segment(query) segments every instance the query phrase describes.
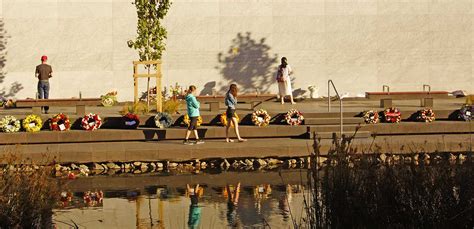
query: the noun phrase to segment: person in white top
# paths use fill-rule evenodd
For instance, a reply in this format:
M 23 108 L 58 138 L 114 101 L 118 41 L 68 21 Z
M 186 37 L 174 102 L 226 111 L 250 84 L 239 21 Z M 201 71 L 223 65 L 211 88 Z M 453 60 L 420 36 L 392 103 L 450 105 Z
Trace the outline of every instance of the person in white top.
M 294 100 L 293 99 L 291 83 L 290 75 L 292 74 L 292 70 L 290 66 L 287 62 L 287 58 L 286 57 L 282 57 L 281 59 L 281 63 L 278 68 L 277 75 L 277 80 L 279 89 L 279 93 L 281 101 L 281 104 L 285 104 L 284 103 L 285 96 L 290 96 L 291 104 L 295 104 Z

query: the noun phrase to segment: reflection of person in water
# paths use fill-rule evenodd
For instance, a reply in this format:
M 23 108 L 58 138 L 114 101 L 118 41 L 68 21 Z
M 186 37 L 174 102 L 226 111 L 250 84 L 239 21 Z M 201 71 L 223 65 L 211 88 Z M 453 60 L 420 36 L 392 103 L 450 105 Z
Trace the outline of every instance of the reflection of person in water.
M 254 188 L 254 196 L 256 201 L 255 202 L 255 206 L 257 210 L 258 213 L 260 213 L 261 209 L 261 202 L 264 200 L 268 199 L 269 195 L 271 195 L 272 190 L 270 185 L 268 184 L 264 184 L 266 185 L 259 185 Z
M 200 184 L 198 184 L 193 188 L 191 188 L 188 183 L 187 186 L 186 192 L 189 197 L 191 201 L 189 212 L 189 216 L 188 223 L 189 228 L 194 229 L 199 227 L 201 216 L 201 207 L 197 204 L 199 203 L 199 199 L 203 194 L 203 188 L 198 185 Z
M 227 202 L 228 209 L 227 212 L 227 218 L 229 226 L 234 228 L 239 226 L 239 222 L 237 216 L 237 207 L 239 198 L 240 190 L 240 182 L 239 182 L 236 187 L 234 187 L 232 191 L 230 185 L 226 185 L 226 191 L 228 199 Z
M 284 221 L 288 221 L 288 220 L 290 217 L 290 204 L 292 200 L 292 193 L 293 193 L 291 185 L 287 184 L 285 189 L 285 193 L 280 196 L 279 203 L 279 208 L 282 215 L 284 219 Z

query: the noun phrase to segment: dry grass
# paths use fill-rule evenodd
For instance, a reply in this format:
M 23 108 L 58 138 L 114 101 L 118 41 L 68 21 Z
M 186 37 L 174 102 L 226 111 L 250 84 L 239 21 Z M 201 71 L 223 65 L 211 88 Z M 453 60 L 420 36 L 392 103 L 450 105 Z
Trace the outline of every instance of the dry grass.
M 331 151 L 326 167 L 318 167 L 317 158 L 319 151 L 319 142 L 315 139 L 313 163 L 309 176 L 311 190 L 305 202 L 306 208 L 306 215 L 304 220 L 300 220 L 303 228 L 375 228 L 379 227 L 400 228 L 464 228 L 474 224 L 474 167 L 471 161 L 463 164 L 450 164 L 446 159 L 429 165 L 422 164 L 403 164 L 389 165 L 377 162 L 376 157 L 367 155 L 356 164 L 348 158 L 353 152 L 350 146 L 350 139 L 343 140 L 341 144 L 335 140 L 335 145 Z
M 167 101 L 163 101 L 163 112 L 169 113 L 170 114 L 176 114 L 180 108 L 181 104 L 181 101 L 177 100 L 165 100 Z
M 53 209 L 56 205 L 59 194 L 60 186 L 59 181 L 54 179 L 51 174 L 52 172 L 52 167 L 48 166 L 41 167 L 33 165 L 30 161 L 20 159 L 11 154 L 2 161 L 7 162 L 0 170 L 0 228 L 52 228 L 53 224 L 52 221 Z

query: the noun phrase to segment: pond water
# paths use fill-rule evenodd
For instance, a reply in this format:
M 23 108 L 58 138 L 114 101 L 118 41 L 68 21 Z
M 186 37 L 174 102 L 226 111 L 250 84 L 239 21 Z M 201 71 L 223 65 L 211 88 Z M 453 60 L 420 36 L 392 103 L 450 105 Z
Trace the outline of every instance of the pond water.
M 73 181 L 67 186 L 71 189 L 62 193 L 62 206 L 55 211 L 55 222 L 59 228 L 69 228 L 76 225 L 82 228 L 228 228 L 292 228 L 292 218 L 300 220 L 306 187 L 300 183 L 306 180 L 299 175 L 306 176 L 306 172 L 292 171 L 284 171 L 280 173 L 276 172 L 229 173 L 190 175 L 162 176 L 94 177 L 80 179 Z
M 62 206 L 55 210 L 54 220 L 59 228 L 67 228 L 76 225 L 82 228 L 326 228 L 364 228 L 368 227 L 421 228 L 474 228 L 474 164 L 470 162 L 446 162 L 441 157 L 431 162 L 385 165 L 363 161 L 356 164 L 340 162 L 336 165 L 310 170 L 299 169 L 270 171 L 230 172 L 190 174 L 99 176 L 79 179 L 71 181 L 62 195 Z

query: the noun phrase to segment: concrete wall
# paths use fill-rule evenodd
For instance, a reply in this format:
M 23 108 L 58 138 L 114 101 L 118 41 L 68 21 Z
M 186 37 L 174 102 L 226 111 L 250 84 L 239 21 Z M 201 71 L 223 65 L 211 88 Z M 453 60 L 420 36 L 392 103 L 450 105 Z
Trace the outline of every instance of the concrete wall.
M 240 0 L 174 0 L 165 23 L 169 32 L 167 51 L 163 58 L 164 85 L 179 83 L 183 85 L 195 84 L 202 90 L 206 84 L 203 94 L 210 93 L 212 88 L 225 90 L 229 81 L 238 82 L 247 92 L 254 92 L 256 87 L 276 93 L 274 73 L 279 57 L 286 56 L 295 71 L 294 88 L 305 90 L 310 83 L 321 87 L 320 94 L 326 94 L 326 80 L 333 79 L 340 91 L 355 94 L 381 89 L 383 84 L 389 84 L 392 90 L 421 90 L 423 84 L 431 84 L 433 90 L 449 90 L 462 89 L 473 92 L 473 1 L 469 0 Z M 36 83 L 33 77 L 34 68 L 42 54 L 48 55 L 55 72 L 52 82 L 52 97 L 77 97 L 80 90 L 85 97 L 98 96 L 112 89 L 117 89 L 121 100 L 133 99 L 132 70 L 131 62 L 137 58 L 135 51 L 128 48 L 125 42 L 135 36 L 136 24 L 136 12 L 130 0 L 2 0 L 0 6 L 7 41 L 5 73 L 1 88 L 9 89 L 12 82 L 17 81 L 24 88 L 17 93 L 17 98 L 34 97 Z

